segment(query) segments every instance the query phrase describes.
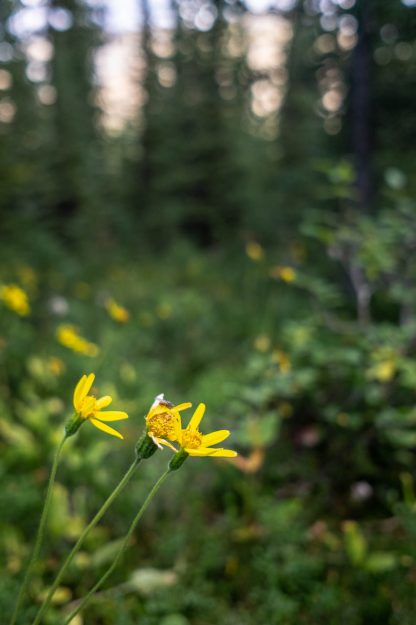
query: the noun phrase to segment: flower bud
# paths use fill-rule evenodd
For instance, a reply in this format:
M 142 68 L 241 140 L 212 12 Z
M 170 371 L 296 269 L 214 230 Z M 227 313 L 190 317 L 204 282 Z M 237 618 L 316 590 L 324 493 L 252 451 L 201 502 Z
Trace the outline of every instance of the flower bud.
M 66 437 L 69 437 L 75 434 L 78 430 L 84 421 L 84 419 L 78 414 L 76 413 L 70 417 L 67 421 L 65 425 L 65 433 Z
M 153 440 L 149 437 L 146 429 L 137 442 L 135 447 L 135 451 L 137 459 L 141 460 L 150 458 L 157 450 L 157 446 Z
M 171 471 L 175 471 L 179 469 L 188 457 L 190 455 L 184 450 L 182 449 L 174 455 L 171 459 L 169 463 L 169 468 Z

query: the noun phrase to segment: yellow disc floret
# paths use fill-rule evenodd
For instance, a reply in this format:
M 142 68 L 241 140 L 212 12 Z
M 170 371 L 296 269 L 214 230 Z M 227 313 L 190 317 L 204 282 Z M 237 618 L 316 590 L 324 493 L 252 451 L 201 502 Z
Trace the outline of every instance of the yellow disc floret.
M 82 418 L 86 419 L 91 416 L 94 416 L 94 413 L 99 409 L 95 406 L 97 405 L 97 401 L 95 396 L 87 396 L 83 398 L 79 405 L 79 413 Z
M 162 394 L 156 397 L 146 417 L 146 422 L 147 434 L 158 446 L 165 445 L 176 451 L 169 441 L 177 441 L 180 434 L 181 427 L 180 412 L 192 406 L 192 404 L 187 402 L 175 406 L 170 402 L 164 399 L 164 395 Z
M 203 435 L 197 430 L 191 430 L 185 429 L 182 434 L 182 447 L 189 449 L 197 449 L 201 447 Z
M 176 440 L 176 435 L 177 429 L 175 423 L 179 418 L 170 410 L 167 409 L 161 412 L 158 411 L 154 414 L 150 413 L 147 419 L 147 425 L 149 430 L 153 435 L 154 437 L 172 440 Z

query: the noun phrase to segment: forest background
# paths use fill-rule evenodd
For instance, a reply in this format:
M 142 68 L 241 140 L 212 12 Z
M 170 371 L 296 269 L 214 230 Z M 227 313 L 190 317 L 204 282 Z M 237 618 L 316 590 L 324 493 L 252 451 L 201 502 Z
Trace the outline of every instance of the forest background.
M 416 434 L 416 203 L 416 2 L 412 0 L 193 0 L 114 2 L 71 0 L 2 0 L 0 9 L 0 550 L 4 564 L 0 574 L 1 614 L 11 611 L 32 544 L 52 456 L 63 422 L 70 413 L 72 388 L 82 374 L 95 371 L 100 394 L 111 394 L 130 416 L 123 429 L 124 442 L 112 440 L 86 425 L 64 457 L 56 485 L 46 544 L 20 624 L 28 623 L 73 540 L 123 474 L 153 397 L 163 391 L 172 402 L 206 402 L 210 427 L 230 427 L 236 460 L 190 459 L 145 516 L 131 548 L 105 588 L 77 622 L 92 625 L 414 625 L 416 608 L 416 504 L 414 487 Z M 45 622 L 54 625 L 107 567 L 148 487 L 166 464 L 167 450 L 143 467 L 135 484 L 123 494 L 85 545 L 55 596 L 54 607 Z

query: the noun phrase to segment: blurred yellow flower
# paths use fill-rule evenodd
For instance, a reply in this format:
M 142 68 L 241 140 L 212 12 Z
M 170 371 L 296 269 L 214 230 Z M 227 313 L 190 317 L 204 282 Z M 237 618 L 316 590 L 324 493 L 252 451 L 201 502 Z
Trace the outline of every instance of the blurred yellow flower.
M 305 325 L 298 324 L 291 327 L 288 332 L 288 338 L 290 342 L 291 347 L 295 349 L 301 349 L 306 347 L 310 343 L 313 333 L 313 329 Z
M 275 350 L 273 353 L 272 357 L 273 361 L 277 363 L 279 366 L 280 370 L 282 373 L 286 373 L 290 371 L 291 367 L 291 363 L 289 355 L 285 352 L 281 350 Z
M 397 367 L 398 354 L 394 349 L 388 346 L 381 346 L 372 353 L 371 357 L 375 364 L 368 369 L 367 370 L 367 377 L 378 381 L 382 383 L 389 382 L 395 375 Z
M 165 320 L 171 317 L 172 313 L 172 307 L 170 303 L 164 302 L 159 305 L 156 310 L 157 314 L 160 319 Z
M 57 327 L 56 335 L 58 342 L 67 348 L 78 353 L 93 357 L 97 356 L 99 351 L 98 346 L 88 341 L 79 334 L 77 329 L 75 326 L 68 324 L 62 324 Z
M 396 361 L 392 359 L 382 361 L 374 365 L 374 366 L 367 370 L 367 375 L 369 379 L 374 379 L 380 382 L 388 382 L 394 377 L 396 370 Z
M 128 310 L 122 306 L 117 303 L 114 299 L 109 299 L 106 303 L 105 307 L 110 317 L 114 320 L 119 323 L 127 323 L 130 318 L 130 314 Z
M 296 278 L 296 272 L 293 268 L 289 266 L 284 266 L 278 265 L 271 268 L 269 272 L 270 277 L 281 280 L 287 283 L 293 282 Z
M 70 588 L 61 586 L 56 589 L 56 590 L 53 596 L 52 601 L 53 604 L 60 605 L 68 602 L 72 597 L 72 592 Z M 46 595 L 46 589 L 41 596 L 43 599 Z
M 54 375 L 58 376 L 62 374 L 65 370 L 65 366 L 64 362 L 60 359 L 56 357 L 50 357 L 47 362 L 47 365 L 50 372 Z
M 198 429 L 206 408 L 205 404 L 200 403 L 196 409 L 188 425 L 184 430 L 181 427 L 180 419 L 177 427 L 176 438 L 180 445 L 181 449 L 189 455 L 203 457 L 207 456 L 212 457 L 233 457 L 238 456 L 236 452 L 232 450 L 221 448 L 217 448 L 211 447 L 227 439 L 230 434 L 230 430 L 220 430 L 204 435 Z
M 103 396 L 97 400 L 95 396 L 89 394 L 96 375 L 92 373 L 88 375 L 83 375 L 76 386 L 73 397 L 73 405 L 77 416 L 85 420 L 88 420 L 97 428 L 113 436 L 123 439 L 123 437 L 120 433 L 103 422 L 109 422 L 123 420 L 128 418 L 127 413 L 120 411 L 102 411 L 111 404 L 112 400 L 111 396 Z
M 0 298 L 6 306 L 20 316 L 27 316 L 30 312 L 30 307 L 27 294 L 22 288 L 15 284 L 8 284 L 0 287 Z
M 167 441 L 174 441 L 178 440 L 178 427 L 180 431 L 180 411 L 185 410 L 191 407 L 192 403 L 183 403 L 176 406 L 164 399 L 164 395 L 162 394 L 156 397 L 146 417 L 147 434 L 155 443 L 160 449 L 162 444 L 169 446 L 175 451 L 177 450 Z
M 271 343 L 270 338 L 266 335 L 262 334 L 264 335 L 260 335 L 255 339 L 254 344 L 255 349 L 260 352 L 265 352 L 269 350 L 270 348 Z
M 257 262 L 261 261 L 265 255 L 263 247 L 259 243 L 255 241 L 249 241 L 246 245 L 245 250 L 247 255 L 252 261 Z

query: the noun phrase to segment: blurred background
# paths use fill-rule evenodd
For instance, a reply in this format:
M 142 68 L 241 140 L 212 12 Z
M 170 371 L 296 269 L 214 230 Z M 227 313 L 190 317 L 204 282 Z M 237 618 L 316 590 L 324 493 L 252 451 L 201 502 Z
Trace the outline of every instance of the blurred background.
M 416 437 L 416 200 L 416 0 L 1 0 L 0 9 L 0 548 L 3 564 L 0 576 L 0 603 L 3 616 L 11 610 L 32 544 L 53 453 L 71 407 L 73 386 L 83 373 L 96 372 L 96 394 L 112 394 L 116 409 L 129 411 L 130 419 L 120 426 L 126 440 L 113 440 L 86 424 L 68 445 L 59 471 L 47 540 L 21 625 L 27 625 L 68 548 L 126 470 L 153 396 L 162 392 L 173 402 L 206 402 L 205 431 L 225 427 L 233 431 L 229 446 L 240 452 L 234 461 L 191 458 L 151 506 L 122 564 L 77 625 L 414 625 L 416 606 L 416 506 L 414 481 Z M 57 593 L 45 625 L 61 624 L 66 607 L 87 591 L 112 560 L 129 523 L 149 487 L 167 465 L 167 449 L 140 466 L 137 476 L 91 535 Z

